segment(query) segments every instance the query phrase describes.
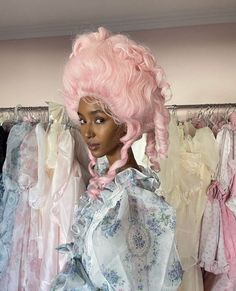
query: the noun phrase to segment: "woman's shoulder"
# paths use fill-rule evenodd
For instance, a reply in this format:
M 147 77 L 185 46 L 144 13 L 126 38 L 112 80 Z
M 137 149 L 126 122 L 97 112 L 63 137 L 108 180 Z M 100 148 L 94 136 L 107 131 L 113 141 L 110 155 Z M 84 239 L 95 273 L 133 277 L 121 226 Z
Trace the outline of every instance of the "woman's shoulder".
M 166 202 L 164 197 L 161 195 L 159 178 L 156 173 L 149 168 L 145 168 L 140 165 L 139 170 L 132 168 L 128 168 L 117 174 L 112 182 L 105 186 L 104 190 L 100 193 L 103 200 L 106 205 L 115 205 L 117 201 L 128 200 L 128 204 L 133 205 L 134 200 L 138 208 L 146 209 L 146 211 L 163 212 L 168 213 L 172 216 L 175 216 L 175 210 Z
M 160 186 L 160 182 L 158 177 L 156 173 L 149 168 L 144 168 L 143 166 L 139 166 L 139 169 L 132 168 L 128 168 L 124 170 L 116 175 L 114 180 L 115 184 L 120 185 L 125 185 L 126 189 L 135 188 L 140 188 L 140 190 L 146 190 L 150 192 L 157 193 Z

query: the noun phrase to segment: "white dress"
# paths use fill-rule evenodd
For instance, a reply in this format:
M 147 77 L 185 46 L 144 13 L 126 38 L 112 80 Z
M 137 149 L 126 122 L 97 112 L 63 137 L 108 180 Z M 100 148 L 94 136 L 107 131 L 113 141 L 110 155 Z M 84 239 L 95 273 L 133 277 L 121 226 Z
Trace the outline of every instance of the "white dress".
M 181 263 L 184 271 L 183 280 L 180 289 L 182 291 L 203 291 L 203 282 L 201 270 L 198 264 L 198 252 L 200 236 L 201 222 L 207 199 L 206 190 L 210 183 L 212 177 L 215 172 L 217 164 L 219 159 L 219 155 L 216 141 L 212 132 L 208 127 L 197 129 L 193 137 L 185 133 L 185 125 L 177 126 L 176 121 L 172 118 L 169 129 L 170 137 L 170 146 L 167 159 L 161 162 L 160 178 L 162 191 L 168 203 L 176 209 L 177 219 L 176 232 L 177 246 L 180 256 Z
M 57 252 L 55 250 L 58 245 L 71 241 L 72 237 L 71 230 L 72 219 L 75 205 L 77 204 L 80 196 L 85 190 L 85 185 L 83 180 L 79 162 L 74 157 L 74 147 L 75 143 L 69 129 L 64 129 L 64 126 L 56 124 L 55 129 L 52 125 L 50 133 L 57 137 L 57 143 L 53 145 L 53 141 L 49 139 L 52 143 L 50 146 L 50 152 L 56 153 L 55 163 L 54 160 L 54 156 L 48 157 L 48 165 L 52 167 L 47 171 L 50 178 L 50 188 L 48 189 L 47 198 L 45 205 L 41 210 L 42 216 L 42 261 L 40 273 L 40 290 L 44 291 L 49 290 L 52 280 L 65 263 L 65 259 Z

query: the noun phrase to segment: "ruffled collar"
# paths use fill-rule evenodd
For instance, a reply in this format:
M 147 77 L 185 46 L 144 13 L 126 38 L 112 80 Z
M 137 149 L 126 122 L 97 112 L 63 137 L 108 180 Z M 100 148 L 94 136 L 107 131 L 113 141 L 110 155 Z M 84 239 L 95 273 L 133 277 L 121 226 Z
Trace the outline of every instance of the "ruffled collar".
M 120 172 L 115 176 L 114 180 L 107 184 L 101 192 L 101 197 L 103 201 L 111 198 L 111 192 L 113 192 L 117 189 L 122 190 L 128 187 L 136 186 L 152 192 L 156 192 L 160 185 L 159 179 L 156 173 L 149 168 L 144 168 L 143 166 L 139 166 L 139 170 L 132 168 L 128 168 Z M 96 170 L 100 176 L 104 176 L 108 165 L 106 158 L 99 159 Z
M 145 184 L 145 189 L 152 191 L 155 191 L 160 185 L 160 183 L 156 173 L 154 173 L 151 169 L 147 168 L 142 167 L 144 166 L 139 166 L 139 170 L 138 170 L 134 168 L 128 168 L 120 172 L 115 176 L 114 181 L 113 181 L 106 186 L 110 187 L 110 184 L 120 185 L 122 186 L 127 184 L 128 183 L 139 186 L 141 182 Z

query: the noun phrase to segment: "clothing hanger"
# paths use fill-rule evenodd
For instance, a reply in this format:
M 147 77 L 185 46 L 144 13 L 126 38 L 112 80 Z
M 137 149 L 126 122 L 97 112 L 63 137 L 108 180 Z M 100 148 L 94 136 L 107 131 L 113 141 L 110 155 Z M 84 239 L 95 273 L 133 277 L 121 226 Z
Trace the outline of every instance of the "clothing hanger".
M 13 125 L 17 124 L 17 123 L 20 118 L 19 113 L 19 109 L 21 106 L 22 105 L 17 105 L 13 110 L 12 108 L 9 110 L 1 112 L 0 120 L 0 124 L 6 132 L 9 132 Z
M 193 115 L 191 122 L 192 124 L 196 129 L 201 128 L 206 126 L 205 116 L 204 115 L 204 111 L 205 107 L 202 106 L 198 112 L 197 111 L 195 115 Z
M 21 107 L 22 109 L 22 105 L 20 104 L 19 104 L 15 106 L 14 112 L 15 118 L 15 122 L 18 123 L 20 121 L 22 121 L 22 116 L 21 118 L 19 111 Z
M 233 150 L 232 155 L 233 161 L 235 158 L 235 151 L 234 153 L 235 147 L 235 141 L 236 125 L 236 111 L 233 111 L 229 116 L 229 120 L 231 124 L 233 133 L 232 135 L 233 139 L 232 138 L 233 146 Z
M 231 124 L 234 131 L 236 131 L 236 113 L 234 110 L 229 116 L 229 120 Z

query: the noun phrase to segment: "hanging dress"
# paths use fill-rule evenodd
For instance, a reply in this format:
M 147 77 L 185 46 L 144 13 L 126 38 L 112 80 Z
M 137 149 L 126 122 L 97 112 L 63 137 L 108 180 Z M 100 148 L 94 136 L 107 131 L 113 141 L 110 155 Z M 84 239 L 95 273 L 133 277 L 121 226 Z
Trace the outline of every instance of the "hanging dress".
M 3 215 L 2 220 L 0 223 L 0 248 L 1 252 L 0 261 L 0 287 L 5 276 L 4 275 L 7 269 L 9 259 L 11 251 L 12 240 L 12 236 L 13 230 L 15 226 L 15 216 L 20 196 L 21 196 L 21 190 L 19 186 L 18 181 L 20 166 L 20 147 L 22 142 L 27 134 L 31 131 L 32 127 L 29 123 L 24 122 L 19 124 L 14 125 L 11 130 L 8 137 L 6 158 L 3 169 L 3 178 L 4 192 L 2 200 L 3 208 Z
M 232 179 L 230 183 L 230 195 L 228 200 L 227 198 L 226 204 L 227 206 L 234 214 L 236 217 L 236 112 L 235 112 L 231 114 L 230 118 L 231 122 L 228 126 L 230 132 L 231 144 L 231 151 L 228 163 L 228 169 L 230 172 Z
M 222 155 L 222 160 L 221 160 L 219 173 L 217 177 L 217 182 L 216 190 L 221 193 L 222 197 L 220 204 L 223 223 L 223 227 L 225 250 L 226 258 L 229 265 L 229 273 L 228 271 L 229 278 L 236 279 L 236 218 L 231 210 L 226 206 L 226 202 L 230 196 L 230 189 L 232 178 L 232 172 L 229 166 L 229 162 L 231 154 L 232 149 L 232 145 L 231 130 L 226 126 L 217 134 L 217 139 L 219 143 L 223 148 Z
M 18 183 L 21 193 L 15 215 L 15 225 L 12 236 L 12 243 L 9 262 L 6 277 L 4 290 L 12 291 L 17 290 L 37 290 L 39 285 L 39 278 L 40 264 L 41 262 L 38 255 L 37 233 L 38 223 L 38 212 L 30 207 L 29 202 L 29 189 L 37 183 L 37 169 L 38 165 L 37 146 L 35 127 L 33 128 L 25 137 L 19 149 L 20 159 L 20 163 L 18 179 Z
M 223 220 L 221 208 L 224 204 L 220 201 L 226 201 L 226 194 L 229 184 L 230 179 L 228 171 L 228 159 L 231 150 L 230 131 L 225 128 L 218 133 L 217 137 L 217 141 L 220 152 L 220 160 L 218 164 L 217 174 L 216 177 L 217 181 L 212 182 L 208 190 L 208 199 L 206 207 L 204 212 L 202 224 L 200 245 L 199 250 L 199 265 L 203 268 L 208 272 L 215 274 L 220 274 L 227 273 L 229 269 L 228 263 L 226 259 L 225 253 L 225 249 L 223 225 Z M 222 183 L 223 187 L 219 185 Z
M 53 139 L 48 141 L 52 143 L 49 145 L 50 153 L 54 154 L 47 159 L 50 169 L 47 169 L 51 182 L 47 201 L 45 206 L 42 210 L 42 235 L 43 239 L 42 244 L 43 254 L 40 275 L 40 290 L 49 290 L 52 280 L 63 266 L 66 258 L 54 250 L 58 247 L 58 245 L 64 244 L 72 240 L 71 230 L 72 218 L 75 206 L 78 202 L 80 195 L 85 191 L 85 187 L 79 163 L 74 157 L 74 146 L 75 144 L 69 129 L 64 129 L 64 126 L 56 124 L 52 124 L 49 134 L 53 134 Z M 56 143 L 53 144 L 56 135 L 57 136 Z
M 176 209 L 177 219 L 176 231 L 177 245 L 183 270 L 184 270 L 183 279 L 179 290 L 190 291 L 198 291 L 203 290 L 203 283 L 201 270 L 198 264 L 198 251 L 201 225 L 201 221 L 207 200 L 206 191 L 209 184 L 214 173 L 219 159 L 217 145 L 213 134 L 210 129 L 206 127 L 197 129 L 193 137 L 185 133 L 186 130 L 183 124 L 178 126 L 176 122 L 172 117 L 170 124 L 170 147 L 167 159 L 161 162 L 161 166 L 160 177 L 163 194 L 170 205 Z
M 235 261 L 236 259 L 236 247 L 235 243 L 236 239 L 236 219 L 230 209 L 225 205 L 230 195 L 230 188 L 232 177 L 232 173 L 229 167 L 229 162 L 232 149 L 231 131 L 228 125 L 224 125 L 217 135 L 217 141 L 220 151 L 220 160 L 217 171 L 216 180 L 212 182 L 208 190 L 209 202 L 208 206 L 205 210 L 206 214 L 203 220 L 204 225 L 203 225 L 202 240 L 200 252 L 202 262 L 204 262 L 204 267 L 207 271 L 215 274 L 215 275 L 207 273 L 204 279 L 204 286 L 213 291 L 219 291 L 223 290 L 228 291 L 234 291 L 236 287 L 236 267 Z M 218 226 L 212 223 L 212 221 L 206 220 L 210 209 L 209 204 L 213 212 L 213 202 L 214 204 L 214 208 L 219 208 L 220 212 L 218 214 Z M 217 217 L 215 212 L 214 217 L 216 223 L 217 221 Z M 207 231 L 207 225 L 210 232 Z M 214 240 L 218 237 L 218 241 Z M 213 237 L 213 232 L 216 236 Z

